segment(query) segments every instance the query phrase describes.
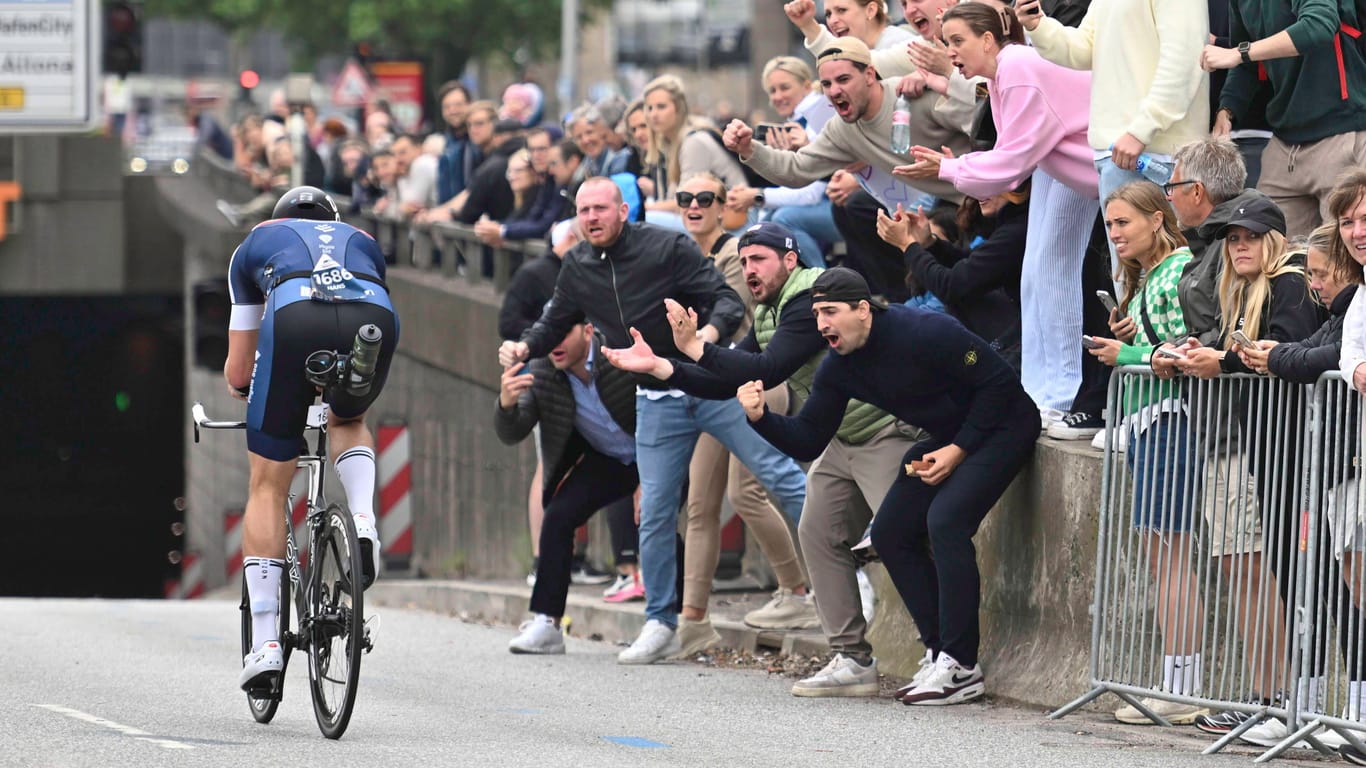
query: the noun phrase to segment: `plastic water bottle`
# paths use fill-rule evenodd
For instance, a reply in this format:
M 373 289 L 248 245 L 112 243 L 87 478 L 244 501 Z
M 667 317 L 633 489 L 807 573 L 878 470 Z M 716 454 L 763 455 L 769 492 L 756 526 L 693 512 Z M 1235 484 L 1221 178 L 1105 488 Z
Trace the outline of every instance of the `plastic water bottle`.
M 1173 169 L 1171 165 L 1156 160 L 1145 154 L 1140 154 L 1136 160 L 1136 170 L 1151 182 L 1160 186 L 1166 184 L 1171 177 Z
M 891 152 L 900 155 L 905 155 L 909 152 L 911 144 L 910 133 L 910 101 L 905 95 L 899 95 L 896 100 L 892 117 L 892 130 L 890 146 Z
M 351 354 L 347 390 L 352 396 L 362 397 L 369 393 L 373 379 L 382 338 L 381 330 L 375 324 L 366 324 L 359 329 L 355 337 Z

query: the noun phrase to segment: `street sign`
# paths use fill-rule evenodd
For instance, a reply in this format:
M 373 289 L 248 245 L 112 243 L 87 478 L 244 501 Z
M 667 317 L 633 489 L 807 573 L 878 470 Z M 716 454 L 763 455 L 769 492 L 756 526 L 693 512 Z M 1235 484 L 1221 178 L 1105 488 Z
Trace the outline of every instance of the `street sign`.
M 373 94 L 373 89 L 363 68 L 354 60 L 348 60 L 333 88 L 332 99 L 335 106 L 347 108 L 363 106 L 369 102 Z
M 102 122 L 98 96 L 100 81 L 100 0 L 0 0 L 0 134 L 51 132 L 86 132 Z

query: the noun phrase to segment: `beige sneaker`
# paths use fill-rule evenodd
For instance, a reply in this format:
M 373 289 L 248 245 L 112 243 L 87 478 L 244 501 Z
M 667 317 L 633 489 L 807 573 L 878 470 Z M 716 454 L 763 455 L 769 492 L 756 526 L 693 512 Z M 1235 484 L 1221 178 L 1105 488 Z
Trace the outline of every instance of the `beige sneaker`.
M 682 649 L 671 658 L 678 659 L 687 659 L 721 644 L 722 638 L 714 628 L 709 617 L 698 621 L 681 618 L 677 634 Z
M 744 622 L 751 627 L 773 630 L 794 630 L 815 628 L 820 626 L 813 601 L 806 595 L 796 595 L 790 589 L 779 588 L 767 604 L 745 615 Z
M 861 666 L 851 658 L 842 654 L 836 654 L 832 660 L 821 670 L 811 677 L 798 681 L 791 689 L 792 695 L 800 697 L 869 697 L 878 695 L 879 687 L 876 658 L 867 666 Z
M 1142 702 L 1145 707 L 1164 718 L 1173 725 L 1188 725 L 1193 723 L 1196 717 L 1209 714 L 1209 710 L 1204 707 L 1173 702 L 1152 698 L 1142 698 Z M 1157 724 L 1131 705 L 1126 704 L 1117 710 L 1114 716 L 1120 722 L 1129 724 L 1146 725 Z

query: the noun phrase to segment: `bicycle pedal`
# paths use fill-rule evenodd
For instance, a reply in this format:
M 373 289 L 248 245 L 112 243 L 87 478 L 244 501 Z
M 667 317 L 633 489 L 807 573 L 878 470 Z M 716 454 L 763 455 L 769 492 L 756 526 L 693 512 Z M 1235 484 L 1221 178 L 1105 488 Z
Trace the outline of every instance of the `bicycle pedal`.
M 365 620 L 364 624 L 363 651 L 368 654 L 374 649 L 375 639 L 377 638 L 381 624 L 380 614 L 374 614 Z

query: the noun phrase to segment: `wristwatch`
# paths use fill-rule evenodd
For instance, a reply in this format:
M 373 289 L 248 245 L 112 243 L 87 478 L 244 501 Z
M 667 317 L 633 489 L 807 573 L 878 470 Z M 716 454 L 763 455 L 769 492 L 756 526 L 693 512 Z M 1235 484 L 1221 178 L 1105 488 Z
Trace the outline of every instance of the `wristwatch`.
M 1251 41 L 1245 41 L 1236 46 L 1243 64 L 1251 64 L 1250 51 Z
M 765 194 L 761 191 L 756 191 L 754 195 L 753 201 L 753 205 L 760 207 L 764 206 L 766 201 Z

